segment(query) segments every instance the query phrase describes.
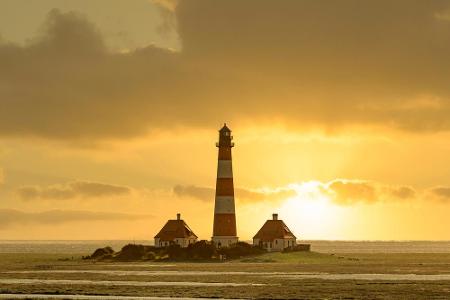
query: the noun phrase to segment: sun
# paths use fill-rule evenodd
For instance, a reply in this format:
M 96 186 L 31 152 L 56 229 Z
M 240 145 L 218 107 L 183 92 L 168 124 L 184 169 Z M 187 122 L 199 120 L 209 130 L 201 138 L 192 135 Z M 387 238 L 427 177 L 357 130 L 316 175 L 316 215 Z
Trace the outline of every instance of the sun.
M 282 205 L 280 209 L 280 214 L 292 225 L 294 232 L 300 232 L 309 237 L 316 239 L 327 238 L 332 234 L 333 229 L 340 218 L 340 212 L 338 207 L 334 205 L 324 191 L 326 187 L 320 182 L 312 181 L 299 184 L 295 184 L 288 186 L 297 192 L 297 195 L 286 200 Z

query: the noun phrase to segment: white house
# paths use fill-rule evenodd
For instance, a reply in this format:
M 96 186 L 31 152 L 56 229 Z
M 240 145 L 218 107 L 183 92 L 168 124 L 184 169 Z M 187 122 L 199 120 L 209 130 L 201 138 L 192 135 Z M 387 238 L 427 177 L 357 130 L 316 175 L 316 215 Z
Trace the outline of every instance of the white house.
M 273 220 L 267 220 L 263 226 L 253 238 L 253 245 L 262 247 L 268 251 L 281 251 L 287 248 L 296 246 L 296 237 L 290 230 L 282 220 L 278 220 L 278 214 L 273 214 Z
M 167 222 L 157 235 L 154 238 L 156 247 L 164 247 L 175 244 L 183 247 L 187 247 L 191 244 L 195 243 L 198 237 L 194 233 L 185 222 L 181 218 L 181 216 L 178 212 L 176 220 L 168 220 Z

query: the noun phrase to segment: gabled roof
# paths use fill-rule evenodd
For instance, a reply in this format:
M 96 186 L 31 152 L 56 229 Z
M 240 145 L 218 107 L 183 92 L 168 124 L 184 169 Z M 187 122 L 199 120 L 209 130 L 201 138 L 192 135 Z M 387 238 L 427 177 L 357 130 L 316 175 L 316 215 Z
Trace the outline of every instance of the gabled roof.
M 156 238 L 158 238 L 163 241 L 172 241 L 176 238 L 197 238 L 197 237 L 194 233 L 184 221 L 185 220 L 169 220 L 155 237 Z
M 295 235 L 289 229 L 282 220 L 267 220 L 260 230 L 257 233 L 253 238 L 255 239 L 255 238 L 259 239 L 263 241 L 271 241 L 275 239 L 283 239 L 292 238 L 296 239 Z

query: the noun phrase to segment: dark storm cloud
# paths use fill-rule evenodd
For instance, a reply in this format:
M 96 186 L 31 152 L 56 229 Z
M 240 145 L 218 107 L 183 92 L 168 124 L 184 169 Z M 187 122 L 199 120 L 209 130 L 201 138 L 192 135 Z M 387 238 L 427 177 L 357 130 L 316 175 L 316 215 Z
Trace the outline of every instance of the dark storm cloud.
M 248 189 L 240 188 L 235 188 L 235 195 L 237 199 L 243 202 L 273 201 L 284 200 L 288 198 L 296 195 L 295 191 L 290 189 L 285 188 L 281 188 L 273 190 L 263 191 L 257 191 Z M 215 189 L 206 187 L 201 187 L 190 185 L 186 186 L 180 185 L 176 185 L 173 190 L 174 194 L 179 197 L 189 197 L 197 199 L 203 201 L 213 201 L 215 192 Z
M 410 130 L 449 130 L 450 123 L 450 19 L 445 16 L 450 4 L 442 0 L 373 0 L 369 1 L 349 0 L 336 1 L 314 0 L 235 0 L 219 1 L 200 0 L 196 1 L 180 1 L 175 11 L 176 23 L 182 45 L 179 53 L 151 46 L 122 54 L 108 52 L 94 25 L 77 13 L 50 12 L 42 35 L 25 46 L 0 44 L 0 134 L 14 136 L 30 135 L 57 138 L 85 138 L 126 137 L 142 134 L 154 128 L 168 129 L 178 126 L 216 126 L 219 120 L 281 120 L 296 128 L 315 126 L 333 128 L 348 125 L 379 125 Z
M 31 223 L 52 225 L 53 224 L 61 224 L 71 222 L 94 221 L 106 221 L 129 220 L 138 220 L 153 217 L 149 215 L 130 214 L 120 213 L 102 212 L 88 211 L 66 210 L 52 210 L 40 212 L 25 212 L 13 209 L 0 209 L 0 229 L 18 225 L 28 224 Z
M 17 192 L 20 197 L 25 200 L 43 199 L 56 200 L 62 200 L 76 198 L 85 198 L 108 197 L 127 195 L 131 193 L 131 189 L 127 187 L 94 182 L 77 181 L 59 185 L 53 185 L 44 187 L 36 186 L 26 186 L 18 188 Z

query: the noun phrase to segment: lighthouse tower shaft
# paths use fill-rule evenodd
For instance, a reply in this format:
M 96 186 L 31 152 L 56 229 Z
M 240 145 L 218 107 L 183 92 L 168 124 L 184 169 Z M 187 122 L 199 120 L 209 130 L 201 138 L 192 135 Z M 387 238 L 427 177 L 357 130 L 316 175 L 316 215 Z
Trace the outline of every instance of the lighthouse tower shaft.
M 214 217 L 213 234 L 212 241 L 219 247 L 226 247 L 238 242 L 236 226 L 233 177 L 232 166 L 232 161 L 231 150 L 234 145 L 232 141 L 231 130 L 225 125 L 219 132 L 219 142 L 215 145 L 219 148 L 218 155 L 218 162 L 216 188 Z

